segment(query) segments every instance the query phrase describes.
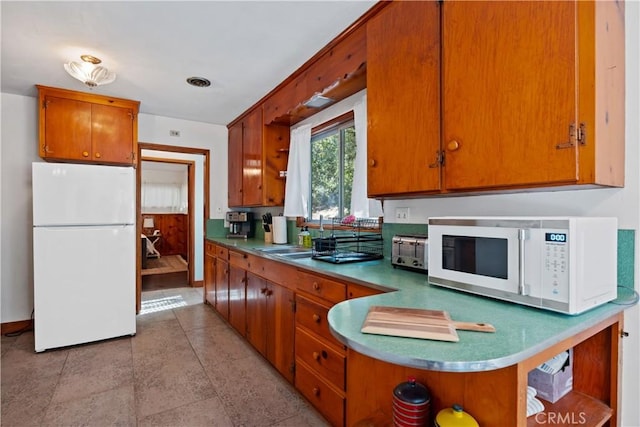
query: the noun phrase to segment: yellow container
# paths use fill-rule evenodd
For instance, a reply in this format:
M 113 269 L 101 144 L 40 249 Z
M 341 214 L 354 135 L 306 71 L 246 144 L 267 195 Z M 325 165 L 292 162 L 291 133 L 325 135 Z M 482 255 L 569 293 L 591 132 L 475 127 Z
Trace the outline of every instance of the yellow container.
M 469 414 L 463 411 L 462 406 L 455 404 L 450 408 L 446 408 L 439 411 L 435 419 L 435 427 L 479 427 L 478 422 Z

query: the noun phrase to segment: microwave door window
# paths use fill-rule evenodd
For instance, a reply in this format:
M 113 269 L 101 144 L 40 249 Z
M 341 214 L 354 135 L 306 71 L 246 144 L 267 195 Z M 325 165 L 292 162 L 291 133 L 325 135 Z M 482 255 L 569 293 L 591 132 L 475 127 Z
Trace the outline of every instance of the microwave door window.
M 442 269 L 451 270 L 465 273 L 503 279 L 508 279 L 508 240 L 500 238 L 443 235 L 442 239 Z

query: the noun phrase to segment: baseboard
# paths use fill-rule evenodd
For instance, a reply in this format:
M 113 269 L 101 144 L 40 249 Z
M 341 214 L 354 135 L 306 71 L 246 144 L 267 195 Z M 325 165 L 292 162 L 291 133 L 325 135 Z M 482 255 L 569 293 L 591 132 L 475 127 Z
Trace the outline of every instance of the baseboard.
M 204 285 L 204 280 L 200 280 L 198 281 L 194 281 L 191 286 L 194 287 L 203 287 Z
M 3 335 L 18 332 L 24 330 L 30 329 L 32 326 L 32 320 L 21 320 L 23 321 L 7 322 L 1 324 L 1 329 L 0 333 Z

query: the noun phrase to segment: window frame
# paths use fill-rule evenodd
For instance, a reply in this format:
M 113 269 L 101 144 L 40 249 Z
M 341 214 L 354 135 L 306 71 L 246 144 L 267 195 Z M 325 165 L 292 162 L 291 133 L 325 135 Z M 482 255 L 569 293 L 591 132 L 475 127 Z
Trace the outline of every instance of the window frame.
M 342 114 L 315 126 L 311 130 L 311 135 L 312 139 L 318 135 L 334 131 L 334 130 L 339 129 L 349 124 L 355 127 L 354 116 L 354 110 L 350 110 Z M 312 229 L 315 228 L 319 228 L 319 221 L 305 218 L 306 217 L 296 217 L 296 227 L 306 226 Z M 311 195 L 311 186 L 309 189 L 309 195 Z M 340 191 L 343 191 L 342 184 Z M 344 149 L 341 145 L 341 151 Z M 309 184 L 312 185 L 311 179 Z M 310 205 L 308 209 L 312 209 Z

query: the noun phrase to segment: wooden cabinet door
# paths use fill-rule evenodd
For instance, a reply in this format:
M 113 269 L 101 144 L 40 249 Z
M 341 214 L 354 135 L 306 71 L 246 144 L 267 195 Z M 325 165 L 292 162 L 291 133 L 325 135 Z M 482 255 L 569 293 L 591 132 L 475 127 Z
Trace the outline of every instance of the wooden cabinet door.
M 51 96 L 46 96 L 40 113 L 44 115 L 44 143 L 40 148 L 40 156 L 44 158 L 57 159 L 88 160 L 92 157 L 91 138 L 91 104 L 87 102 Z
M 569 183 L 577 179 L 577 146 L 562 148 L 569 140 L 569 126 L 576 123 L 576 2 L 443 2 L 443 141 L 445 153 L 444 184 L 447 190 L 523 186 L 545 183 Z
M 93 104 L 91 112 L 91 122 L 92 158 L 97 161 L 112 163 L 132 164 L 135 158 L 133 142 L 134 140 L 134 113 L 132 109 L 98 104 Z
M 266 280 L 263 279 L 251 273 L 247 272 L 246 279 L 246 317 L 247 321 L 246 330 L 246 337 L 256 350 L 266 357 L 267 339 L 267 331 L 270 327 L 266 320 L 267 318 L 267 301 L 266 294 L 268 289 Z
M 229 271 L 229 322 L 242 336 L 246 336 L 246 270 L 237 267 L 230 266 Z
M 242 160 L 242 188 L 243 198 L 242 202 L 243 206 L 260 206 L 263 202 L 263 169 L 262 128 L 263 124 L 262 117 L 262 108 L 258 107 L 248 114 L 243 121 L 243 140 L 242 145 L 243 149 Z
M 438 162 L 440 147 L 440 50 L 439 9 L 437 1 L 395 2 L 387 6 L 367 23 L 367 86 L 368 122 L 368 195 L 375 196 L 431 192 L 440 190 L 440 166 Z
M 215 291 L 216 309 L 224 319 L 229 320 L 229 263 L 217 257 L 216 264 L 216 272 Z
M 228 139 L 228 203 L 229 207 L 238 207 L 243 205 L 242 194 L 243 159 L 242 155 L 243 147 L 242 143 L 243 137 L 243 124 L 240 122 L 229 128 Z
M 215 307 L 216 303 L 215 299 L 216 293 L 215 281 L 216 279 L 216 259 L 214 254 L 205 253 L 204 262 L 204 301 Z
M 294 310 L 295 298 L 293 291 L 273 283 L 267 282 L 268 288 L 266 292 L 266 321 L 267 327 L 266 350 L 266 357 L 281 374 L 292 384 L 294 380 L 294 366 L 295 350 L 294 346 L 295 326 L 295 314 Z

